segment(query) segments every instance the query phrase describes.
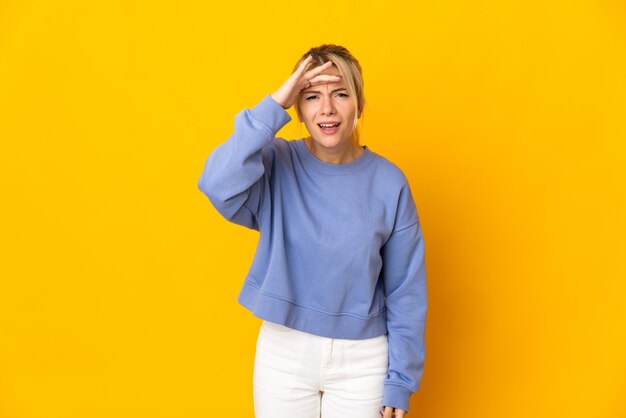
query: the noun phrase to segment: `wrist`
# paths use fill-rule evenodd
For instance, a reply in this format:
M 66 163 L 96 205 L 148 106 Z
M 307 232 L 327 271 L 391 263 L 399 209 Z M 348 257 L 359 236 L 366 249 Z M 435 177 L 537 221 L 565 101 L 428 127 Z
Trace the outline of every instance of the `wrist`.
M 286 106 L 282 101 L 278 99 L 274 93 L 273 93 L 270 95 L 274 101 L 279 104 L 282 108 L 286 110 L 289 106 Z

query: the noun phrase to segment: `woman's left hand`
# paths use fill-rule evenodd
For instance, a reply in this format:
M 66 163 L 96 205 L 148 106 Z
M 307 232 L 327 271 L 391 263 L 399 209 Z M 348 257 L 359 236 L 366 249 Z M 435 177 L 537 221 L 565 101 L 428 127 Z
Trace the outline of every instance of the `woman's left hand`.
M 407 413 L 403 410 L 399 408 L 394 408 L 390 406 L 385 406 L 384 409 L 384 413 L 382 414 L 382 418 L 404 418 Z M 383 412 L 382 410 L 381 413 Z

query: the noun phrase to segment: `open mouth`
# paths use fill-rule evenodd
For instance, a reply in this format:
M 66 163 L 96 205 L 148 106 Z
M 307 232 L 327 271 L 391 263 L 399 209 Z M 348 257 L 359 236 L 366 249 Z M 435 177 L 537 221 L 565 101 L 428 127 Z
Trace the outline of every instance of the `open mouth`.
M 318 124 L 318 126 L 323 133 L 330 134 L 335 133 L 338 129 L 340 123 L 331 123 L 325 124 L 327 123 L 320 123 L 322 124 Z

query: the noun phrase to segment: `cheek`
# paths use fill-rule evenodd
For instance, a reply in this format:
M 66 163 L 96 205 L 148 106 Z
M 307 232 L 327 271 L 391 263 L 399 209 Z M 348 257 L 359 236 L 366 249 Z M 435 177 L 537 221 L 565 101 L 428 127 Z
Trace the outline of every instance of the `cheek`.
M 353 103 L 351 102 L 346 102 L 344 101 L 338 105 L 341 109 L 343 114 L 346 115 L 352 115 L 356 113 L 356 108 L 355 108 Z
M 313 119 L 314 119 L 315 111 L 311 106 L 301 106 L 300 111 L 301 111 L 302 121 L 306 123 L 312 123 Z

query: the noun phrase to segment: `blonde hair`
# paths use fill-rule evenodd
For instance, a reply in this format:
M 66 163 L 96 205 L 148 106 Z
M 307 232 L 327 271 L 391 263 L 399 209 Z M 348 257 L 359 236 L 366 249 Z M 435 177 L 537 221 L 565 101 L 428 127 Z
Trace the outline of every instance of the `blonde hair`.
M 366 103 L 363 90 L 364 85 L 361 66 L 358 61 L 345 47 L 332 44 L 324 44 L 312 48 L 303 55 L 296 64 L 292 73 L 297 69 L 301 62 L 312 54 L 312 60 L 304 71 L 308 71 L 325 63 L 330 60 L 338 69 L 346 86 L 357 111 L 355 114 L 351 131 L 351 136 L 354 144 L 358 146 L 360 138 L 360 133 L 357 126 L 359 117 L 361 116 Z M 302 121 L 299 104 L 303 91 L 302 89 L 298 95 L 294 104 L 299 120 Z

